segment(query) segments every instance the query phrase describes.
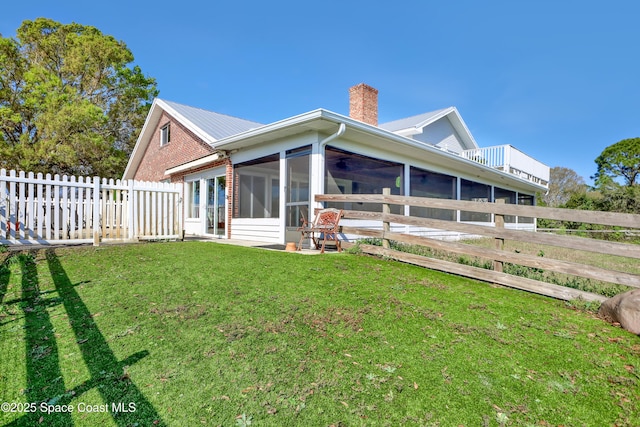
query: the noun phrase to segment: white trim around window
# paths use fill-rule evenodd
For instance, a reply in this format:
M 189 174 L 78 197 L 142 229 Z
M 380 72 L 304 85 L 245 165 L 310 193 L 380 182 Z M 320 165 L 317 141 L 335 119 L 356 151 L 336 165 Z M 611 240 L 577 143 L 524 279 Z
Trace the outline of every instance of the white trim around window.
M 160 132 L 160 145 L 161 147 L 166 145 L 169 144 L 170 140 L 170 123 L 168 123 L 161 127 Z

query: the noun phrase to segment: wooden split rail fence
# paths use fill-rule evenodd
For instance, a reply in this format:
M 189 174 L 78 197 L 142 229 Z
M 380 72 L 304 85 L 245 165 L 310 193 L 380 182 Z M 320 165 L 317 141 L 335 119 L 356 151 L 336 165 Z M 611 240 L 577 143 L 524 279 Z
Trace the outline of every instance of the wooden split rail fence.
M 315 200 L 324 203 L 373 203 L 382 206 L 381 212 L 344 210 L 342 235 L 378 238 L 382 239 L 383 246 L 359 245 L 363 252 L 390 257 L 397 260 L 545 295 L 564 300 L 579 299 L 590 301 L 605 301 L 604 296 L 504 273 L 503 264 L 508 263 L 632 287 L 640 287 L 640 275 L 527 254 L 510 252 L 503 250 L 505 240 L 521 241 L 636 259 L 640 259 L 640 245 L 599 240 L 581 237 L 556 235 L 504 228 L 504 216 L 519 216 L 598 224 L 640 231 L 640 215 L 619 213 L 576 210 L 506 204 L 501 201 L 497 203 L 487 203 L 402 196 L 387 195 L 318 195 Z M 390 214 L 390 205 L 414 206 L 431 208 L 488 213 L 492 215 L 493 221 L 485 225 L 394 214 Z M 420 245 L 438 250 L 492 260 L 493 270 L 484 269 L 401 252 L 389 248 L 389 240 L 414 245 Z M 402 233 L 392 230 L 407 226 L 428 230 L 449 230 L 463 235 L 491 237 L 495 240 L 494 249 L 474 245 L 426 237 L 410 233 Z M 358 226 L 359 222 L 367 226 Z
M 171 239 L 180 238 L 182 234 L 182 212 L 181 199 L 182 189 L 180 184 L 159 183 L 93 178 L 58 176 L 9 171 L 2 169 L 0 173 L 0 244 L 8 245 L 93 243 L 97 244 L 101 241 L 121 241 L 145 239 Z

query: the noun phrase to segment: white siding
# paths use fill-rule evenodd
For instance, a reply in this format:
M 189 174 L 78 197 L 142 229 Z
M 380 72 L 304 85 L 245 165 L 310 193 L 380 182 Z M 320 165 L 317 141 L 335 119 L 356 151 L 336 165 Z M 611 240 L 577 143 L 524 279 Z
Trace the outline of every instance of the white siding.
M 261 219 L 255 219 L 233 218 L 231 225 L 231 235 L 233 239 L 261 241 L 268 243 L 273 243 L 277 244 L 282 243 L 280 220 L 279 218 Z
M 435 145 L 449 151 L 458 153 L 462 152 L 464 148 L 459 134 L 455 130 L 447 117 L 443 117 L 435 122 L 423 128 L 423 133 L 415 135 L 413 139 Z

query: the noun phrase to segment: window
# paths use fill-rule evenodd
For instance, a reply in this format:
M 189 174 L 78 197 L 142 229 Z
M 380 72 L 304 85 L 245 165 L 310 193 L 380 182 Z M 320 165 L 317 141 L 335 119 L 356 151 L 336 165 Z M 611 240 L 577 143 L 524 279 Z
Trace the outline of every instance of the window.
M 325 147 L 325 193 L 330 194 L 382 194 L 383 188 L 391 188 L 391 195 L 403 195 L 403 164 L 373 158 L 330 147 Z M 339 202 L 341 203 L 328 203 L 326 207 L 335 207 L 341 209 L 350 209 L 381 212 L 382 208 L 381 204 L 367 203 L 352 204 Z M 403 214 L 403 207 L 399 205 L 391 205 L 391 212 L 395 214 Z
M 187 212 L 189 218 L 200 218 L 200 180 L 188 183 L 189 187 L 189 195 L 188 214 Z
M 516 192 L 514 191 L 501 188 L 497 187 L 494 187 L 494 198 L 497 202 L 497 200 L 503 200 L 507 204 L 516 204 Z M 516 221 L 515 216 L 509 215 L 505 215 L 504 218 L 505 223 L 515 223 Z
M 461 179 L 460 200 L 473 201 L 483 203 L 487 203 L 491 202 L 491 186 L 477 182 Z M 491 215 L 488 213 L 476 212 L 460 211 L 461 221 L 482 222 L 491 222 Z
M 522 194 L 518 194 L 518 205 L 534 206 L 535 199 L 533 195 Z M 534 218 L 530 217 L 520 217 L 522 216 L 518 217 L 518 223 L 525 224 L 533 224 L 534 222 Z
M 455 200 L 457 195 L 457 181 L 456 177 L 444 174 L 428 171 L 414 167 L 410 167 L 410 195 L 417 197 L 439 198 L 444 199 Z M 410 216 L 418 216 L 427 218 L 447 220 L 456 220 L 456 211 L 452 210 L 411 206 L 410 211 Z
M 279 218 L 279 202 L 280 198 L 279 191 L 279 153 L 247 162 L 237 164 L 234 168 L 234 181 L 237 187 L 234 196 L 234 218 Z
M 161 128 L 160 133 L 160 146 L 164 146 L 168 144 L 170 141 L 170 124 L 166 124 Z

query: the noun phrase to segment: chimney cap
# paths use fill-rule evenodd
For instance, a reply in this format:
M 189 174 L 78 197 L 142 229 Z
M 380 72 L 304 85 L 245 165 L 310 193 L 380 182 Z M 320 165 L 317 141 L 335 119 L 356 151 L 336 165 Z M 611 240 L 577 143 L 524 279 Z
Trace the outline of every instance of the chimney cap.
M 373 91 L 377 95 L 379 91 L 375 88 L 365 83 L 360 83 L 358 84 L 353 86 L 349 88 L 350 93 L 359 90 L 363 89 Z

